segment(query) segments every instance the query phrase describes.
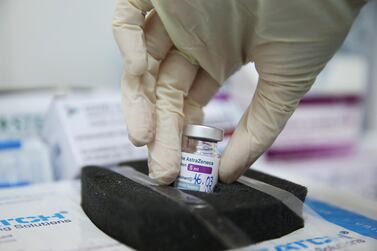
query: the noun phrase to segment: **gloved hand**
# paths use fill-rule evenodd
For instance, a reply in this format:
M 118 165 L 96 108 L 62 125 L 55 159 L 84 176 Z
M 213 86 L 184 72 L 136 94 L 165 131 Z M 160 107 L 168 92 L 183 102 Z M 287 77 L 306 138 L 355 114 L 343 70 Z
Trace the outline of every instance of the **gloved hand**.
M 125 73 L 122 82 L 125 114 L 131 140 L 137 145 L 148 144 L 150 176 L 165 184 L 172 182 L 179 171 L 180 157 L 180 142 L 183 123 L 183 119 L 197 123 L 202 120 L 201 108 L 207 103 L 217 90 L 217 83 L 221 83 L 244 64 L 254 60 L 259 75 L 259 82 L 252 101 L 239 123 L 222 157 L 219 177 L 222 182 L 233 182 L 271 145 L 295 109 L 300 99 L 310 88 L 316 77 L 342 43 L 365 0 L 341 0 L 337 1 L 319 0 L 292 0 L 288 1 L 274 0 L 238 0 L 234 1 L 200 0 L 130 0 L 131 4 L 124 0 L 118 4 L 113 23 L 115 37 L 125 59 Z M 143 14 L 154 9 L 145 20 Z M 172 44 L 179 50 L 171 48 Z

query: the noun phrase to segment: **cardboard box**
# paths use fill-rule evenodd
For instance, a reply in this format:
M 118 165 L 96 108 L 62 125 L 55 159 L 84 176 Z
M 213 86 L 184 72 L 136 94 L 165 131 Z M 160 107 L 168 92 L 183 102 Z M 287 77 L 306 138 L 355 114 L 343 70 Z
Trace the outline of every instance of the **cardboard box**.
M 87 165 L 99 165 L 108 166 L 120 163 L 125 161 L 138 160 L 147 158 L 147 147 L 135 148 L 128 138 L 126 126 L 122 113 L 119 93 L 107 93 L 88 96 L 84 95 L 80 95 L 58 98 L 54 100 L 49 110 L 42 132 L 42 136 L 50 148 L 50 152 L 54 173 L 55 179 L 69 179 L 77 177 L 80 172 L 80 168 Z

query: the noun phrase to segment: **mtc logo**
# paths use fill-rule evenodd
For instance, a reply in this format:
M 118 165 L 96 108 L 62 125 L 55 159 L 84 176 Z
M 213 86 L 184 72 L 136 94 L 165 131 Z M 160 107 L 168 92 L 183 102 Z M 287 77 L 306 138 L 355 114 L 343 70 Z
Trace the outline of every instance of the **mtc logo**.
M 345 231 L 341 231 L 335 236 L 328 236 L 316 237 L 297 241 L 278 245 L 273 248 L 272 250 L 277 251 L 283 251 L 302 250 L 306 250 L 311 249 L 309 250 L 315 249 L 319 246 L 326 245 L 330 243 L 334 244 L 335 241 L 340 240 L 350 240 L 354 239 L 353 237 L 349 235 L 349 232 Z M 260 248 L 262 249 L 258 249 L 258 251 L 267 251 L 272 249 L 266 248 Z
M 0 226 L 10 226 L 16 223 L 21 224 L 27 224 L 31 223 L 44 222 L 49 221 L 54 219 L 56 220 L 63 219 L 66 217 L 62 214 L 66 214 L 68 212 L 63 211 L 62 212 L 58 212 L 50 216 L 39 215 L 33 216 L 20 217 L 14 218 L 4 219 L 0 219 Z

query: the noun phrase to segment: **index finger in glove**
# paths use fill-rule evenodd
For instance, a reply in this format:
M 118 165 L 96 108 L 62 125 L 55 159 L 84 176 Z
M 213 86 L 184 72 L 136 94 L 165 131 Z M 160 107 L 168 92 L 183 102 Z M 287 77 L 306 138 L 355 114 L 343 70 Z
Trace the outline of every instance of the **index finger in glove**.
M 183 112 L 184 108 L 184 99 L 188 94 L 190 88 L 197 74 L 198 66 L 192 64 L 176 50 L 172 50 L 163 62 L 159 74 L 156 90 L 156 132 L 154 141 L 148 144 L 149 155 L 148 158 L 148 163 L 150 171 L 149 176 L 161 184 L 171 184 L 176 178 L 179 171 L 181 156 L 181 139 L 183 126 L 184 116 Z

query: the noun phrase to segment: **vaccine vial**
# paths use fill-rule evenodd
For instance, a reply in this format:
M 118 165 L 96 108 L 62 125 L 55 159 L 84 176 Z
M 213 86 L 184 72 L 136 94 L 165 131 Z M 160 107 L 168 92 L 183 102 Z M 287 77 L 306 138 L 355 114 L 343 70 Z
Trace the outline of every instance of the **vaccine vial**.
M 174 185 L 179 189 L 206 192 L 213 192 L 215 186 L 218 180 L 218 172 L 220 161 L 220 154 L 217 148 L 217 142 L 223 141 L 223 131 L 224 130 L 212 127 L 200 125 L 192 125 L 190 124 L 185 127 L 183 132 L 181 162 L 180 171 Z

